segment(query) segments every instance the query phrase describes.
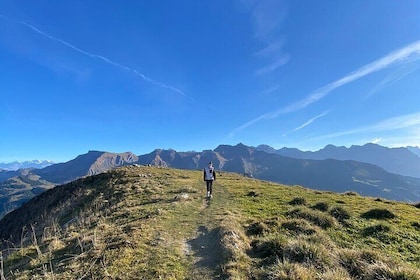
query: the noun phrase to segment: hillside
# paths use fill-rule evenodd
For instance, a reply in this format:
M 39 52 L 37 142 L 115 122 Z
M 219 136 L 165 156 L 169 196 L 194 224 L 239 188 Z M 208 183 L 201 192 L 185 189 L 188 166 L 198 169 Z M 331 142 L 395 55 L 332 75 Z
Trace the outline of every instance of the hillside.
M 215 191 L 213 200 L 205 200 L 201 171 L 194 171 L 152 167 L 126 166 L 104 173 L 88 177 L 48 190 L 4 217 L 0 222 L 0 236 L 4 241 L 2 245 L 3 266 L 1 272 L 4 279 L 269 279 L 420 279 L 420 241 L 419 206 L 378 199 L 361 197 L 353 193 L 340 194 L 310 190 L 297 186 L 291 187 L 244 177 L 234 173 L 220 173 L 214 187 Z
M 97 174 L 119 166 L 130 164 L 137 161 L 138 157 L 129 152 L 123 153 L 114 153 L 95 151 L 89 151 L 88 153 L 78 156 L 74 159 L 67 162 L 51 165 L 42 169 L 20 169 L 16 171 L 0 171 L 0 219 L 6 214 L 20 206 L 30 199 L 46 190 L 51 188 L 58 184 L 69 182 L 81 177 Z
M 88 153 L 78 156 L 74 159 L 64 163 L 55 164 L 42 169 L 34 170 L 33 172 L 49 182 L 56 183 L 65 183 L 73 180 L 77 178 L 89 175 L 94 175 L 108 170 L 115 167 L 136 162 L 139 158 L 131 152 L 121 153 L 114 153 L 99 151 L 89 151 Z

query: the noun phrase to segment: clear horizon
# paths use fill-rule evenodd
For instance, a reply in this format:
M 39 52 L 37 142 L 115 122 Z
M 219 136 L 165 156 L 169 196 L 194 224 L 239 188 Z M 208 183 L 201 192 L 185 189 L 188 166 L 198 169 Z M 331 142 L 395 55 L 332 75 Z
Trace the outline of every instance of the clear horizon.
M 36 159 L 63 162 L 92 150 L 115 152 L 131 151 L 137 155 L 148 153 L 158 148 L 180 151 L 214 149 L 220 144 L 235 145 L 239 142 L 249 146 L 266 144 L 274 148 L 291 147 L 306 151 L 316 151 L 329 144 L 346 147 L 374 143 L 388 147 L 420 146 L 420 1 L 340 1 L 240 0 L 203 2 L 188 0 L 178 2 L 163 0 L 148 2 L 81 1 L 0 1 L 0 131 L 0 163 Z

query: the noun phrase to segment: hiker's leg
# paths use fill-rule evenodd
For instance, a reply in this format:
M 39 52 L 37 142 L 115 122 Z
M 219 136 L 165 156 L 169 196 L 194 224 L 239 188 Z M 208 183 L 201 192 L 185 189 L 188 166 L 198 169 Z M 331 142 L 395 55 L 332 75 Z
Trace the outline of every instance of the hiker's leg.
M 213 182 L 211 179 L 209 182 L 209 188 L 210 196 L 212 193 L 212 186 Z
M 211 181 L 207 180 L 206 183 L 206 188 L 208 195 L 211 191 Z

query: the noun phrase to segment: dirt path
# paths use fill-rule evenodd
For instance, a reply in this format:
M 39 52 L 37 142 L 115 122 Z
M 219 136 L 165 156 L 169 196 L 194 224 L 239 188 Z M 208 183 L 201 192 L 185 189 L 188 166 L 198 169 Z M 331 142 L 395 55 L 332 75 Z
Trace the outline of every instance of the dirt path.
M 219 222 L 220 216 L 228 199 L 227 200 L 228 195 L 224 192 L 223 187 L 219 184 L 215 185 L 214 198 L 210 199 L 203 198 L 199 213 L 201 222 L 198 226 L 196 236 L 192 239 L 185 241 L 186 254 L 193 257 L 193 267 L 189 279 L 198 279 L 202 280 L 209 279 L 223 279 L 220 266 L 221 260 L 219 228 Z

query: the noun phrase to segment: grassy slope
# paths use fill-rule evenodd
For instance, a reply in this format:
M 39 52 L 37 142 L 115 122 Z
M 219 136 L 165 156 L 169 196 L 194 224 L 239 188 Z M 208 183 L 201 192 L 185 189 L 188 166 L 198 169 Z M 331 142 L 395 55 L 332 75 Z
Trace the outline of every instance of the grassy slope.
M 70 185 L 74 189 L 72 199 L 46 210 L 49 214 L 49 220 L 43 220 L 23 235 L 27 237 L 27 241 L 13 247 L 12 252 L 4 261 L 2 272 L 7 279 L 232 279 L 383 279 L 420 279 L 420 256 L 420 225 L 418 221 L 420 210 L 412 205 L 387 201 L 380 201 L 351 194 L 339 194 L 315 191 L 297 187 L 291 187 L 245 178 L 237 174 L 223 173 L 214 184 L 214 197 L 210 202 L 204 198 L 205 188 L 200 171 L 192 171 L 143 167 L 124 167 L 109 173 L 80 180 Z M 397 217 L 386 219 L 364 218 L 364 214 L 373 209 L 380 209 L 372 217 L 379 217 L 388 210 Z M 38 234 L 34 239 L 33 232 Z

